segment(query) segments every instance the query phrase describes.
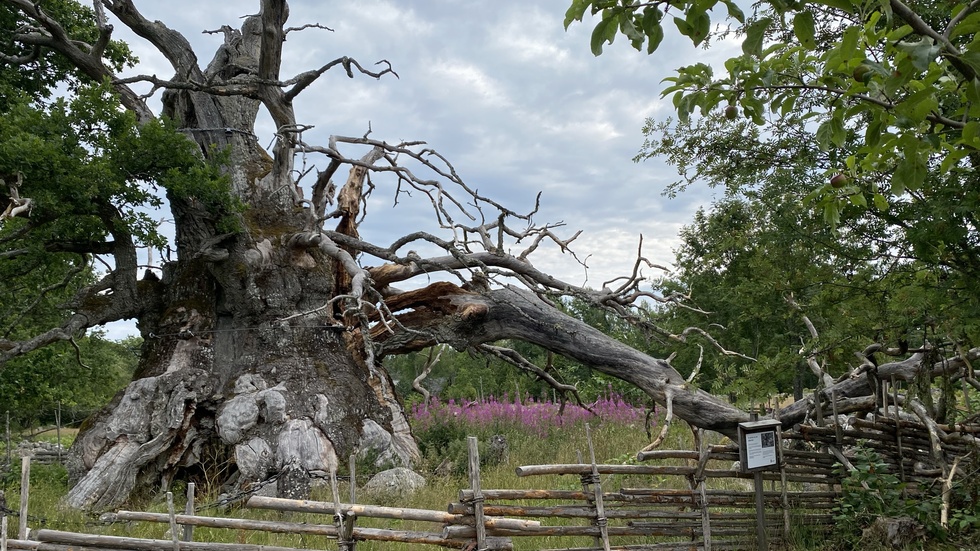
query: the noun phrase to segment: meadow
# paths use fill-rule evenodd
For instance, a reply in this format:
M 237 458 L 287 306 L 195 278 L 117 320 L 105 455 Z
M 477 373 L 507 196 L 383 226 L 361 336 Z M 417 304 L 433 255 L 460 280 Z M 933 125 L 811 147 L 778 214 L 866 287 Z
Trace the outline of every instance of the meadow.
M 518 477 L 514 470 L 521 465 L 573 463 L 589 456 L 585 426 L 588 422 L 598 463 L 632 463 L 636 451 L 649 441 L 645 427 L 648 410 L 630 404 L 611 389 L 589 405 L 590 411 L 576 405 L 506 395 L 475 401 L 435 400 L 406 407 L 423 456 L 416 470 L 426 478 L 427 486 L 418 492 L 396 498 L 358 492 L 357 502 L 444 511 L 449 503 L 457 500 L 459 491 L 470 486 L 466 469 L 466 436 L 478 437 L 483 461 L 481 472 L 483 488 L 533 488 L 542 486 L 542 480 Z M 98 517 L 63 508 L 59 502 L 68 490 L 68 478 L 63 466 L 34 464 L 31 470 L 29 526 L 33 529 L 45 528 L 68 531 L 167 539 L 167 526 L 147 523 L 103 524 Z M 194 541 L 226 541 L 257 544 L 335 549 L 336 542 L 316 542 L 319 538 L 196 528 Z M 197 496 L 198 514 L 272 520 L 283 517 L 282 513 L 214 506 L 218 493 L 207 490 Z M 1 480 L 9 509 L 18 510 L 20 491 L 20 461 L 16 459 Z M 167 511 L 163 492 L 141 498 L 129 506 L 129 510 Z M 433 528 L 408 521 L 359 519 L 358 526 L 379 526 L 408 530 Z M 396 544 L 360 542 L 358 550 L 420 549 Z M 506 454 L 488 452 L 486 446 L 492 436 L 502 436 L 506 444 Z M 287 513 L 288 521 L 330 523 L 329 518 Z M 356 468 L 359 485 L 380 468 L 359 463 Z M 178 511 L 183 510 L 185 486 L 177 482 L 172 489 Z M 581 489 L 581 484 L 576 476 L 557 481 L 556 489 Z M 330 488 L 315 489 L 314 499 L 332 500 Z M 678 428 L 674 442 L 680 446 L 690 431 Z M 340 495 L 347 496 L 349 491 L 342 467 Z M 8 536 L 16 536 L 17 518 L 12 518 Z M 66 430 L 62 435 L 62 444 L 69 445 L 73 434 Z M 50 432 L 38 438 L 54 442 L 55 436 Z

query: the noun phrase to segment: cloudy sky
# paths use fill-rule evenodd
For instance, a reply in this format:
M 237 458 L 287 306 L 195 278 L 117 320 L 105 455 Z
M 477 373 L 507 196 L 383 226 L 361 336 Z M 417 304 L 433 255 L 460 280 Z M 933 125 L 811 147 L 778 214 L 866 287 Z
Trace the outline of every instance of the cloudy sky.
M 564 222 L 564 236 L 584 230 L 575 247 L 581 257 L 588 257 L 589 272 L 555 250 L 543 251 L 532 262 L 570 282 L 594 286 L 631 269 L 640 235 L 644 238 L 644 256 L 663 264 L 671 263 L 679 229 L 699 206 L 711 202 L 711 190 L 696 188 L 671 201 L 661 195 L 664 186 L 677 178 L 673 169 L 657 161 L 631 162 L 644 141 L 640 130 L 646 118 L 664 119 L 671 115 L 670 99 L 660 100 L 661 80 L 678 67 L 699 61 L 716 64 L 738 52 L 737 43 L 716 43 L 710 51 L 696 49 L 669 28 L 667 39 L 653 56 L 635 51 L 621 38 L 596 59 L 588 49 L 592 20 L 563 29 L 563 16 L 571 0 L 458 0 L 329 2 L 300 0 L 292 1 L 288 26 L 318 23 L 334 30 L 309 29 L 289 35 L 284 50 L 283 79 L 345 55 L 368 66 L 384 58 L 401 78 L 347 78 L 340 69 L 327 74 L 295 102 L 298 122 L 316 126 L 303 136 L 307 142 L 325 145 L 329 135 L 362 136 L 370 125 L 373 138 L 389 141 L 422 140 L 448 158 L 468 185 L 519 212 L 531 210 L 536 193 L 542 192 L 542 206 L 535 223 Z M 227 24 L 238 28 L 241 16 L 257 12 L 257 0 L 171 0 L 135 1 L 146 17 L 160 20 L 187 36 L 205 66 L 222 40 L 220 34 L 203 34 Z M 423 210 L 409 205 L 389 213 L 394 191 L 378 187 L 361 235 L 383 245 L 425 223 Z M 127 40 L 143 64 L 135 71 L 168 76 L 173 72 L 160 56 L 116 25 L 116 37 Z M 272 142 L 272 127 L 257 128 L 261 144 Z

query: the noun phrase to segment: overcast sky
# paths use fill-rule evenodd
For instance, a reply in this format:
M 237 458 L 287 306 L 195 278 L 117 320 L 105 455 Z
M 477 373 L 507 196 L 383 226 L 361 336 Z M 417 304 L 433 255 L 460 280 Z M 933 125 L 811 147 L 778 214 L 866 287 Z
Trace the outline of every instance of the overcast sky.
M 680 66 L 702 61 L 714 64 L 737 53 L 738 43 L 715 43 L 710 51 L 696 48 L 670 28 L 658 52 L 651 56 L 635 51 L 621 37 L 597 59 L 588 48 L 593 20 L 563 30 L 563 19 L 570 0 L 458 0 L 330 2 L 299 0 L 290 3 L 289 27 L 317 22 L 334 30 L 309 29 L 289 34 L 284 50 L 283 79 L 346 55 L 368 66 L 384 58 L 401 78 L 347 77 L 339 68 L 327 74 L 296 101 L 297 122 L 316 126 L 303 139 L 326 146 L 328 135 L 361 136 L 371 126 L 373 138 L 387 141 L 422 140 L 448 158 L 468 185 L 519 212 L 531 210 L 536 193 L 544 193 L 536 223 L 565 222 L 564 236 L 584 230 L 574 247 L 581 257 L 588 257 L 589 271 L 551 249 L 531 258 L 535 265 L 570 282 L 594 286 L 631 269 L 640 235 L 644 237 L 644 255 L 656 262 L 670 264 L 679 228 L 690 221 L 695 209 L 711 202 L 710 189 L 693 189 L 671 201 L 660 195 L 665 185 L 677 179 L 675 170 L 658 161 L 631 162 L 644 141 L 641 131 L 645 118 L 666 119 L 672 112 L 669 98 L 660 100 L 661 81 Z M 135 0 L 140 12 L 183 33 L 194 45 L 201 64 L 206 65 L 223 38 L 218 34 L 202 34 L 226 24 L 238 28 L 241 16 L 257 12 L 258 0 Z M 376 189 L 361 235 L 383 245 L 423 224 L 423 211 L 409 207 L 389 212 L 394 190 Z M 117 25 L 116 37 L 128 41 L 142 63 L 136 72 L 169 76 L 173 72 L 161 56 Z M 269 124 L 257 128 L 261 144 L 270 144 L 273 130 Z M 308 161 L 325 166 L 322 158 Z

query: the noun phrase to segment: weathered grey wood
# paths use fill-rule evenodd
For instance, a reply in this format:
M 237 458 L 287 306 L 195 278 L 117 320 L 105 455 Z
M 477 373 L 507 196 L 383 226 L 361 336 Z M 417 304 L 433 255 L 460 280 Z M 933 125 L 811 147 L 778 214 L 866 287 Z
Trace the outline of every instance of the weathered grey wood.
M 355 504 L 340 504 L 340 509 L 352 511 L 359 516 L 377 518 L 386 518 L 452 524 L 472 524 L 472 520 L 467 519 L 465 515 L 455 515 L 447 512 L 419 509 L 390 507 Z M 336 507 L 328 503 L 308 500 L 293 500 L 260 496 L 252 496 L 245 505 L 252 508 L 331 515 L 336 514 Z M 485 525 L 517 530 L 536 525 L 540 522 L 514 519 L 486 518 Z
M 467 436 L 468 466 L 470 486 L 473 493 L 473 502 L 475 529 L 476 545 L 476 549 L 480 550 L 485 548 L 486 536 L 485 515 L 484 517 L 483 504 L 484 498 L 481 489 L 479 452 L 478 447 L 478 441 L 476 437 Z
M 209 517 L 194 515 L 176 515 L 174 520 L 178 525 L 262 531 L 273 533 L 292 533 L 333 537 L 338 535 L 336 527 L 332 525 L 319 524 L 232 518 Z M 101 518 L 104 522 L 120 522 L 137 521 L 163 523 L 169 522 L 169 515 L 164 513 L 124 511 L 119 511 L 115 513 L 104 514 Z
M 601 483 L 601 479 L 597 469 L 594 447 L 592 440 L 590 424 L 586 423 L 586 436 L 590 457 L 591 477 L 591 481 L 593 492 L 593 505 L 595 508 L 595 518 L 594 523 L 599 529 L 602 546 L 605 551 L 610 551 L 609 535 L 608 531 L 607 520 L 605 513 Z
M 701 513 L 702 521 L 703 546 L 705 551 L 711 551 L 711 538 L 712 540 L 710 521 L 710 515 L 705 480 L 703 473 L 708 460 L 712 456 L 706 448 L 704 429 L 698 429 L 697 433 L 698 448 L 697 452 L 699 456 L 698 461 L 697 469 L 691 481 L 696 483 L 700 498 L 698 505 Z
M 21 483 L 21 491 L 19 511 L 19 518 L 18 539 L 23 540 L 28 539 L 28 528 L 27 524 L 28 518 L 31 459 L 31 454 L 25 454 L 22 456 Z
M 195 496 L 196 486 L 194 482 L 189 482 L 187 486 L 187 493 L 185 507 L 185 515 L 195 515 Z M 186 523 L 183 527 L 183 541 L 193 541 L 193 536 L 194 526 Z
M 168 510 L 168 521 L 170 528 L 170 532 L 173 545 L 173 551 L 179 551 L 179 537 L 178 526 L 174 516 L 176 516 L 172 491 L 166 493 L 166 498 Z
M 38 542 L 77 545 L 88 547 L 102 547 L 110 549 L 124 549 L 138 551 L 171 551 L 174 543 L 168 540 L 158 540 L 86 534 L 43 529 L 37 532 Z M 198 542 L 179 542 L 179 548 L 184 551 L 298 551 L 294 548 L 275 546 L 232 543 Z

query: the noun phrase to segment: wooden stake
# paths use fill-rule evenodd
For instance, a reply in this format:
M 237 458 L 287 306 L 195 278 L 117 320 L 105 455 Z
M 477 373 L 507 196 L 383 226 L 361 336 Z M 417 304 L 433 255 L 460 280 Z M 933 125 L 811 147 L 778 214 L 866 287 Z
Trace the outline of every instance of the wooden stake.
M 27 524 L 28 516 L 28 508 L 31 464 L 31 457 L 29 453 L 22 456 L 21 496 L 20 503 L 18 539 L 26 540 L 29 533 Z
M 187 486 L 187 497 L 185 507 L 185 515 L 190 516 L 195 515 L 196 511 L 195 504 L 195 493 L 196 487 L 195 483 L 191 482 Z M 193 540 L 194 525 L 185 524 L 183 528 L 183 541 L 189 542 Z
M 330 471 L 330 481 L 334 502 L 334 510 L 335 508 L 334 519 L 339 537 L 338 546 L 341 551 L 352 551 L 351 543 L 348 539 L 344 539 L 344 535 L 352 534 L 352 526 L 350 530 L 345 526 L 345 512 L 341 507 L 341 503 L 339 497 L 339 491 L 335 471 Z
M 477 551 L 481 551 L 486 548 L 486 532 L 483 505 L 484 499 L 481 487 L 478 442 L 477 438 L 470 436 L 467 440 L 469 467 L 469 473 L 471 488 L 473 492 L 473 501 L 476 535 Z
M 698 489 L 700 493 L 700 508 L 702 519 L 702 527 L 704 551 L 711 551 L 711 533 L 710 518 L 704 474 L 705 467 L 710 456 L 706 449 L 706 442 L 704 429 L 699 428 L 697 432 L 698 448 L 699 459 L 694 478 L 697 482 Z
M 903 444 L 902 439 L 901 418 L 899 410 L 898 393 L 898 388 L 894 374 L 891 378 L 891 383 L 893 395 L 893 403 L 895 410 L 895 432 L 899 458 L 904 456 Z M 900 479 L 903 483 L 907 481 L 903 462 L 900 458 L 897 462 L 899 469 Z M 903 487 L 903 496 L 906 491 Z
M 350 503 L 355 505 L 356 501 L 356 462 L 355 464 L 356 455 L 352 454 L 349 459 L 349 485 Z
M 180 551 L 180 542 L 178 532 L 178 526 L 176 520 L 174 501 L 172 492 L 167 491 L 166 498 L 168 510 L 169 521 L 173 551 Z
M 587 441 L 590 455 L 593 480 L 593 487 L 595 495 L 596 523 L 600 531 L 604 551 L 610 551 L 610 547 L 607 522 L 604 508 L 600 476 L 598 472 L 591 432 L 590 424 L 585 424 Z

